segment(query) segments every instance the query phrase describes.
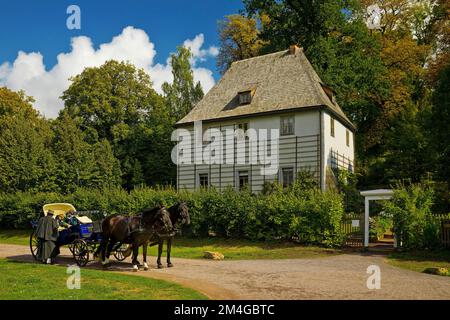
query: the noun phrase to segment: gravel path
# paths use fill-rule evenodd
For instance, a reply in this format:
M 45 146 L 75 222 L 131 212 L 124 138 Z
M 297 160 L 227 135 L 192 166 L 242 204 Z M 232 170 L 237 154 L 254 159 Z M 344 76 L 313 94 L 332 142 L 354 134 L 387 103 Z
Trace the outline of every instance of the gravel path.
M 331 257 L 310 259 L 258 260 L 214 261 L 187 259 L 173 259 L 174 268 L 156 269 L 155 257 L 149 257 L 150 271 L 130 272 L 130 263 L 113 262 L 110 271 L 130 274 L 173 281 L 197 290 L 214 299 L 450 299 L 450 277 L 440 277 L 397 268 L 386 264 L 384 257 L 379 255 L 361 254 L 345 254 Z M 28 261 L 32 259 L 27 246 L 2 245 L 0 247 L 0 257 Z M 365 284 L 369 275 L 365 272 L 370 265 L 378 265 L 381 270 L 381 290 L 369 290 Z M 57 263 L 63 265 L 74 264 L 67 250 L 62 250 L 62 256 L 57 259 Z M 100 264 L 96 262 L 90 262 L 88 268 L 101 268 Z

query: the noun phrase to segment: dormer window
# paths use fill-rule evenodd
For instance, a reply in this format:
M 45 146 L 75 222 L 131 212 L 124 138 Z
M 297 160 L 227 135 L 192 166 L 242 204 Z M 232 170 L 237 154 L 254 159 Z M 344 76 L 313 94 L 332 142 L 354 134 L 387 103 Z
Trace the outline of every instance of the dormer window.
M 252 86 L 250 86 L 238 92 L 238 99 L 239 105 L 246 105 L 251 103 L 256 90 L 256 87 Z
M 242 105 L 250 104 L 252 99 L 252 96 L 251 91 L 244 91 L 239 93 L 239 104 Z

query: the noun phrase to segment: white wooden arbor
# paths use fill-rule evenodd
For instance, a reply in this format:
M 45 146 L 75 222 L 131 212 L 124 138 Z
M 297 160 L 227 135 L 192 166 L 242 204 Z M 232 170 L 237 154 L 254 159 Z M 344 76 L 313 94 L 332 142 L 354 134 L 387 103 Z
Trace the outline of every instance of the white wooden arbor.
M 392 190 L 388 189 L 377 189 L 379 190 L 375 190 L 363 191 L 359 193 L 364 197 L 365 197 L 365 218 L 364 229 L 365 227 L 364 234 L 364 247 L 368 247 L 369 245 L 369 221 L 370 205 L 370 201 L 379 200 L 390 200 L 392 197 L 394 193 Z

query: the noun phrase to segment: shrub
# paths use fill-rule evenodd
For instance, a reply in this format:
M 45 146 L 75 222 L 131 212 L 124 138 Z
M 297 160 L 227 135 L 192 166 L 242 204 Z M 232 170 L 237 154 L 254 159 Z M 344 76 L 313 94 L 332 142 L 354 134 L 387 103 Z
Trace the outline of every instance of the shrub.
M 387 231 L 388 231 L 392 228 L 393 224 L 392 219 L 386 212 L 382 212 L 378 215 L 370 218 L 370 227 L 369 231 L 371 240 L 380 240 L 386 232 Z
M 186 201 L 190 209 L 191 225 L 182 230 L 185 235 L 201 237 L 213 234 L 224 237 L 237 237 L 255 240 L 282 239 L 290 239 L 294 236 L 298 237 L 302 242 L 329 245 L 338 245 L 341 238 L 339 226 L 343 213 L 342 197 L 333 192 L 322 192 L 316 189 L 300 190 L 295 188 L 281 189 L 267 195 L 254 195 L 248 191 L 236 192 L 232 187 L 220 192 L 214 188 L 195 192 L 177 191 L 172 188 L 151 188 L 141 187 L 128 192 L 120 188 L 94 189 L 79 189 L 67 196 L 55 193 L 39 193 L 35 194 L 19 192 L 15 194 L 0 194 L 0 226 L 6 228 L 29 227 L 29 222 L 39 216 L 45 203 L 58 202 L 70 202 L 79 210 L 98 210 L 111 214 L 119 213 L 126 214 L 135 214 L 147 207 L 153 207 L 160 203 L 169 206 L 178 201 Z
M 433 189 L 426 185 L 413 184 L 409 186 L 399 185 L 396 189 L 392 200 L 385 202 L 384 209 L 387 213 L 393 217 L 393 228 L 394 232 L 397 236 L 400 246 L 406 249 L 418 249 L 435 248 L 439 246 L 440 242 L 439 238 L 440 226 L 438 221 L 433 217 L 431 209 L 433 205 L 433 200 L 434 196 Z
M 333 192 L 322 192 L 318 190 L 311 190 L 306 195 L 300 205 L 297 213 L 291 223 L 291 232 L 297 235 L 300 241 L 306 243 L 322 244 L 328 246 L 341 246 L 344 236 L 342 233 L 340 224 L 344 213 L 342 198 L 340 194 Z

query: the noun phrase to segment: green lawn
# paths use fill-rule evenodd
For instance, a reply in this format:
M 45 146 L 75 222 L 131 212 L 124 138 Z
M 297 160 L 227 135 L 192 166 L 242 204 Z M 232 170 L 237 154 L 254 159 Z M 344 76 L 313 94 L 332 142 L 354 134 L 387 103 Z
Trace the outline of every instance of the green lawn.
M 204 238 L 200 239 L 182 238 L 175 238 L 172 247 L 172 256 L 181 258 L 202 259 L 205 251 L 217 251 L 224 254 L 226 260 L 253 259 L 285 259 L 322 257 L 339 254 L 339 250 L 325 248 L 313 246 L 302 246 L 297 244 L 286 242 L 256 242 L 243 240 L 216 238 Z M 150 254 L 157 255 L 157 245 L 149 250 Z M 166 246 L 164 246 L 164 253 L 165 255 Z
M 340 250 L 311 246 L 303 246 L 287 242 L 257 242 L 242 240 L 215 238 L 192 239 L 190 238 L 176 237 L 172 247 L 172 256 L 181 258 L 202 259 L 204 251 L 217 251 L 224 254 L 226 260 L 233 259 L 275 259 L 298 258 L 305 258 L 324 257 L 332 255 L 340 254 Z M 0 230 L 0 243 L 27 245 L 29 244 L 29 237 L 30 231 L 14 230 Z M 157 255 L 157 246 L 150 247 L 149 254 L 153 255 Z M 163 247 L 165 252 L 166 246 Z
M 388 256 L 388 263 L 395 266 L 415 271 L 422 272 L 427 268 L 436 267 L 442 267 L 450 269 L 450 250 L 443 250 L 439 251 L 418 251 L 394 253 Z
M 31 231 L 32 230 L 0 230 L 0 243 L 10 244 L 23 245 L 29 245 L 29 239 Z
M 191 300 L 206 299 L 205 296 L 193 290 L 174 283 L 137 276 L 119 274 L 89 269 L 81 269 L 81 289 L 68 289 L 66 284 L 68 276 L 65 267 L 22 262 L 0 259 L 0 300 L 9 299 L 37 299 L 88 300 L 92 299 L 101 300 L 137 300 L 170 299 L 187 299 Z

